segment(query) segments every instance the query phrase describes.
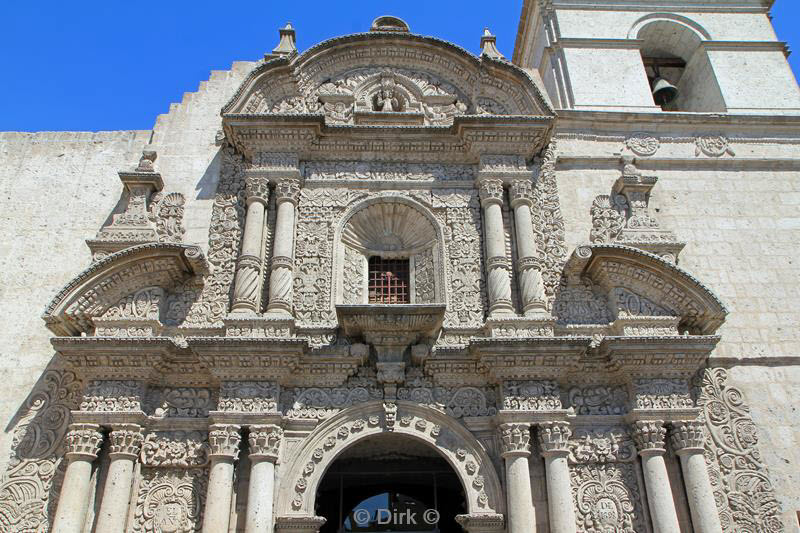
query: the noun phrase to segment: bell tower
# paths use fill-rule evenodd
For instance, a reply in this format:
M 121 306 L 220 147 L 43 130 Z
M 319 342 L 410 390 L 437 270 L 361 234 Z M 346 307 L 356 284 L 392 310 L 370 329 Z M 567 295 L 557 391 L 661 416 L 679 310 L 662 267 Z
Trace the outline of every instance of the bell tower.
M 600 111 L 733 113 L 738 114 L 800 114 L 800 92 L 786 59 L 789 53 L 786 43 L 778 41 L 769 19 L 773 0 L 719 0 L 700 2 L 684 0 L 643 0 L 635 2 L 604 0 L 525 0 L 512 60 L 521 67 L 539 71 L 555 108 Z

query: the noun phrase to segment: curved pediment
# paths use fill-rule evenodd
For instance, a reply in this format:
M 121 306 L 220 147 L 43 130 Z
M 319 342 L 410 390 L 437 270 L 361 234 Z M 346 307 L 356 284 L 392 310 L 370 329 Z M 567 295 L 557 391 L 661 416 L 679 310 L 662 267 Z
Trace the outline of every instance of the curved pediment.
M 623 245 L 592 245 L 578 247 L 566 265 L 567 270 L 589 280 L 605 294 L 612 307 L 611 312 L 620 316 L 637 314 L 630 312 L 628 302 L 635 299 L 637 309 L 642 309 L 644 315 L 678 317 L 680 330 L 706 335 L 712 334 L 722 325 L 728 312 L 724 305 L 714 293 L 686 271 L 653 254 Z
M 484 55 L 477 57 L 463 49 L 445 41 L 411 34 L 404 31 L 374 31 L 337 38 L 320 43 L 302 54 L 277 58 L 260 65 L 250 74 L 231 101 L 222 110 L 223 115 L 250 115 L 323 114 L 327 124 L 340 125 L 357 124 L 450 125 L 456 115 L 519 115 L 552 116 L 553 112 L 529 75 L 509 62 Z
M 90 332 L 94 326 L 92 319 L 100 317 L 113 306 L 120 304 L 121 300 L 133 294 L 134 299 L 143 288 L 159 288 L 168 290 L 192 276 L 208 273 L 208 265 L 200 249 L 195 246 L 161 243 L 151 243 L 128 248 L 110 255 L 94 263 L 70 282 L 55 296 L 46 309 L 43 317 L 49 329 L 58 335 L 69 336 Z

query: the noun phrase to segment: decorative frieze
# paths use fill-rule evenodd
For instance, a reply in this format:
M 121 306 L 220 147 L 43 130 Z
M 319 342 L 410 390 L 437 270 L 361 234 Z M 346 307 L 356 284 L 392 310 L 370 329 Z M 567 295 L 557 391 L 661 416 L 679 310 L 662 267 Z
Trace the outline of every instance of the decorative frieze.
M 206 417 L 213 406 L 213 395 L 211 390 L 207 388 L 189 387 L 150 388 L 148 395 L 148 402 L 154 415 L 158 417 L 189 417 L 193 418 Z
M 207 466 L 209 459 L 209 446 L 204 433 L 197 431 L 186 431 L 175 430 L 171 431 L 148 433 L 142 445 L 141 456 L 143 466 L 166 468 L 201 468 Z
M 632 462 L 636 460 L 637 454 L 637 449 L 629 431 L 624 427 L 620 426 L 598 427 L 577 427 L 569 443 L 569 461 L 574 464 L 599 464 Z
M 144 386 L 143 382 L 131 380 L 92 380 L 86 388 L 80 407 L 81 411 L 108 412 L 141 411 Z
M 626 387 L 621 385 L 585 385 L 571 387 L 567 393 L 568 407 L 572 407 L 577 415 L 617 415 L 626 413 L 628 409 L 629 397 Z
M 694 406 L 690 393 L 688 380 L 677 378 L 658 378 L 654 379 L 633 379 L 633 394 L 635 401 L 635 409 L 679 409 L 690 408 Z
M 513 380 L 503 382 L 503 409 L 512 410 L 534 411 L 547 410 L 557 410 L 562 408 L 559 385 L 552 381 L 519 381 Z
M 221 384 L 220 391 L 220 396 L 217 409 L 221 411 L 255 413 L 272 413 L 277 412 L 279 395 L 279 387 L 275 382 L 263 381 L 226 381 Z

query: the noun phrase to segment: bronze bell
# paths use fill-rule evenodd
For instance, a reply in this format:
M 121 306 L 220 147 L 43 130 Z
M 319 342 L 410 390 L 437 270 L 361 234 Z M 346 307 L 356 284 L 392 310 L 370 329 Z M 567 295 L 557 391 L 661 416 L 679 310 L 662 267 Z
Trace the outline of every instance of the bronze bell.
M 676 86 L 675 86 L 665 79 L 657 76 L 652 83 L 652 93 L 655 101 L 659 106 L 663 106 L 673 101 L 677 97 L 679 92 Z

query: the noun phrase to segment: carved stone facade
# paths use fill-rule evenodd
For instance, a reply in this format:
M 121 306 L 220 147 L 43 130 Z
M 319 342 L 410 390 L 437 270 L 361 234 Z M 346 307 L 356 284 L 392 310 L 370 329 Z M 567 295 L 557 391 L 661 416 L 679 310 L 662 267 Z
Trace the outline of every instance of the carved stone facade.
M 438 39 L 413 34 L 400 18 L 379 17 L 370 32 L 335 38 L 298 54 L 291 25 L 280 30 L 281 44 L 261 62 L 243 68 L 209 120 L 214 179 L 172 185 L 173 175 L 184 174 L 161 131 L 143 150 L 136 170 L 120 171 L 123 197 L 89 245 L 91 260 L 46 306 L 44 318 L 55 354 L 9 427 L 10 460 L 0 482 L 0 530 L 12 532 L 204 532 L 340 531 L 348 512 L 330 490 L 355 463 L 393 479 L 407 465 L 437 463 L 462 490 L 440 531 L 592 533 L 791 531 L 786 504 L 800 495 L 780 492 L 780 478 L 770 476 L 775 445 L 762 438 L 763 399 L 744 394 L 734 376 L 737 361 L 721 358 L 734 312 L 692 273 L 703 266 L 693 259 L 713 238 L 681 230 L 676 214 L 699 208 L 688 199 L 677 207 L 662 200 L 676 178 L 671 168 L 720 172 L 779 136 L 786 152 L 796 149 L 800 122 L 786 115 L 778 127 L 761 117 L 728 117 L 773 136 L 747 142 L 704 123 L 715 118 L 638 110 L 608 116 L 591 109 L 552 105 L 554 81 L 530 65 L 528 33 L 555 21 L 562 2 L 527 2 L 514 62 L 502 58 L 490 33 L 483 34 L 479 57 Z M 381 297 L 403 289 L 403 303 L 389 303 Z M 779 163 L 795 169 L 800 152 L 793 152 Z M 671 129 L 699 132 L 688 136 L 649 133 Z M 576 196 L 573 184 L 583 179 L 593 184 Z M 753 159 L 739 169 L 760 169 Z

